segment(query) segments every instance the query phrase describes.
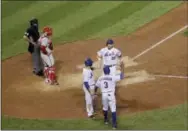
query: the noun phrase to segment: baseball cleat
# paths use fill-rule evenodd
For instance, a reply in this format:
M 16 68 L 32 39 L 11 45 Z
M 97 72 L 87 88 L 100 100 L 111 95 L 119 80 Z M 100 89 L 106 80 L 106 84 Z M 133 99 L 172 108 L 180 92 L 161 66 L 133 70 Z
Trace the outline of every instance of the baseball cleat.
M 114 127 L 111 129 L 115 130 L 118 128 Z
M 108 125 L 109 124 L 107 120 L 106 122 L 103 123 L 106 125 Z
M 43 77 L 44 75 L 43 71 L 38 71 L 40 72 L 33 71 L 33 75 L 34 74 L 38 76 Z

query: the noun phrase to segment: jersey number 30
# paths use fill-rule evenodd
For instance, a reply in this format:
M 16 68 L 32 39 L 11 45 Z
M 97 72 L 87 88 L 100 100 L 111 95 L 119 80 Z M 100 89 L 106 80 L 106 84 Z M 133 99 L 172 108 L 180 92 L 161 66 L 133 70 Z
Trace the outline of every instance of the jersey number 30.
M 104 84 L 105 85 L 104 88 L 108 88 L 108 82 L 105 81 Z

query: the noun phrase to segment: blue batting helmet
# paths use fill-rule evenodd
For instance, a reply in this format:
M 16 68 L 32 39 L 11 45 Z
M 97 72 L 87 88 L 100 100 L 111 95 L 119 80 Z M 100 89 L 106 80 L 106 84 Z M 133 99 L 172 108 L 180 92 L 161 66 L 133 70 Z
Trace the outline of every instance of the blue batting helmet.
M 87 58 L 85 61 L 85 66 L 92 66 L 93 62 L 91 59 L 92 58 Z
M 104 74 L 110 74 L 110 70 L 109 66 L 106 66 L 103 68 Z
M 106 43 L 106 45 L 110 44 L 110 45 L 114 44 L 114 41 L 112 39 L 108 39 Z

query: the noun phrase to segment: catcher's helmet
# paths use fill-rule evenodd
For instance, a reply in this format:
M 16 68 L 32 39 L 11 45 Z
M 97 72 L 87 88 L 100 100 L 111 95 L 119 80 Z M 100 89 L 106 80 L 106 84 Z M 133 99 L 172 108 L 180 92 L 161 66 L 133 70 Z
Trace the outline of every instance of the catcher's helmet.
M 31 26 L 39 27 L 38 26 L 38 20 L 39 19 L 33 18 L 29 21 Z
M 106 45 L 110 44 L 110 45 L 114 44 L 114 41 L 112 39 L 108 39 L 106 43 Z
M 93 62 L 91 58 L 87 58 L 85 61 L 85 66 L 92 66 L 93 64 Z
M 106 66 L 103 68 L 104 74 L 110 74 L 110 67 L 109 66 Z
M 52 28 L 51 27 L 47 27 L 47 26 L 43 28 L 43 33 L 46 33 L 48 35 L 46 36 L 51 36 L 52 34 Z

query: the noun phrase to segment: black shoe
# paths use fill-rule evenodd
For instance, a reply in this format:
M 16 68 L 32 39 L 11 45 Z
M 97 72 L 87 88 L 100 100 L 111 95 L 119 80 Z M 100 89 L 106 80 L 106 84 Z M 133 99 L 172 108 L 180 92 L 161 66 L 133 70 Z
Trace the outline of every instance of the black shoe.
M 38 72 L 37 75 L 40 76 L 44 76 L 44 74 L 42 70 Z
M 33 72 L 34 74 L 38 76 L 42 76 L 43 78 L 44 74 L 42 70 L 38 72 L 34 71 Z

